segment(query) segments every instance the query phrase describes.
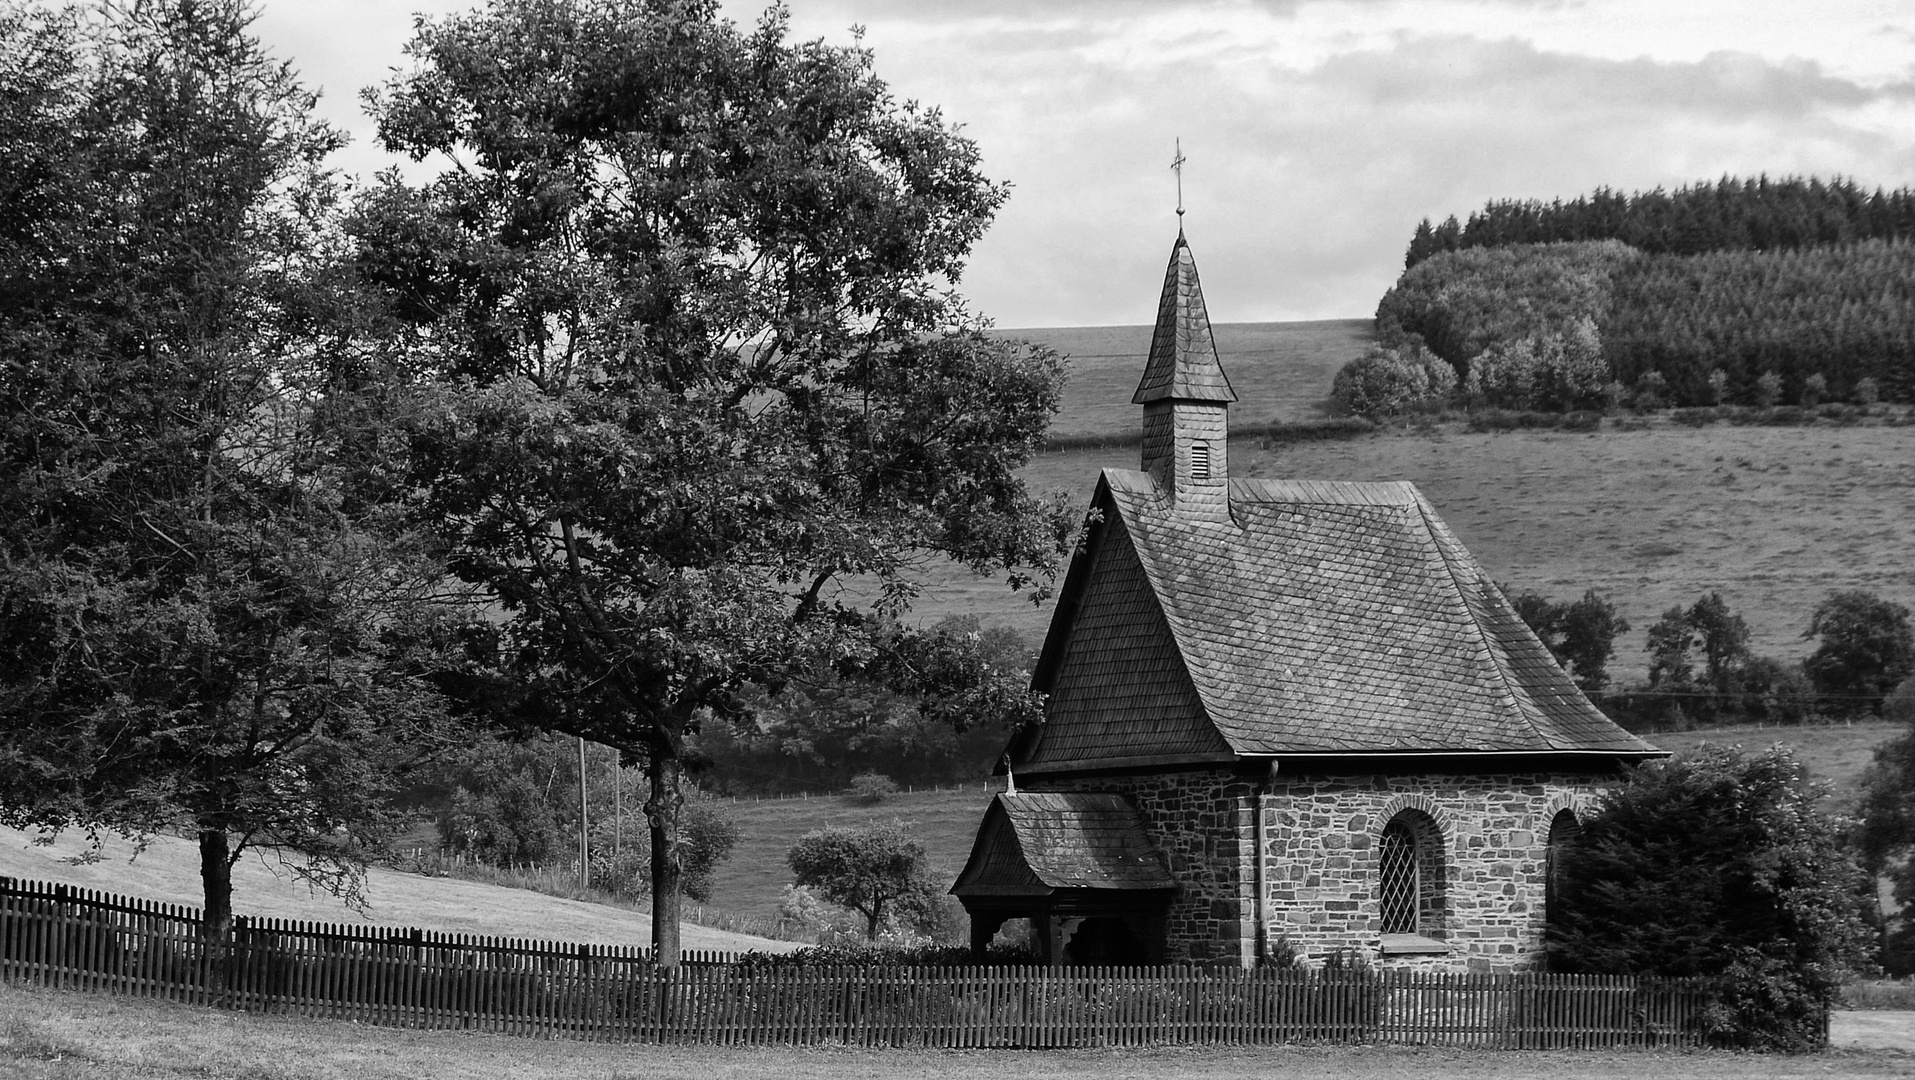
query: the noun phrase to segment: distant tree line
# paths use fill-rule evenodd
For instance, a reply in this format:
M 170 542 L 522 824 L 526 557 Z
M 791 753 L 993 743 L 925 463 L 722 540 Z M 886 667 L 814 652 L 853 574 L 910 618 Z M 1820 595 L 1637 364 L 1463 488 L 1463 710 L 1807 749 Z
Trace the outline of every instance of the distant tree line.
M 1907 607 L 1858 589 L 1831 592 L 1812 612 L 1803 638 L 1817 642 L 1813 652 L 1796 665 L 1752 652 L 1747 621 L 1713 590 L 1689 606 L 1673 605 L 1648 629 L 1645 648 L 1650 660 L 1645 682 L 1611 691 L 1607 667 L 1614 654 L 1614 640 L 1631 628 L 1608 600 L 1592 589 L 1570 604 L 1503 587 L 1512 606 L 1584 691 L 1603 694 L 1602 707 L 1630 728 L 1682 728 L 1705 724 L 1802 723 L 1816 716 L 1843 717 L 1881 713 L 1888 695 L 1915 675 L 1915 632 Z
M 1444 252 L 1528 244 L 1615 240 L 1646 253 L 1688 255 L 1719 251 L 1774 251 L 1847 244 L 1865 240 L 1915 238 L 1915 189 L 1865 191 L 1850 180 L 1795 177 L 1742 179 L 1726 176 L 1669 191 L 1662 189 L 1625 194 L 1605 187 L 1571 200 L 1495 200 L 1460 223 L 1453 215 L 1434 227 L 1427 218 L 1418 224 L 1406 254 L 1406 269 Z
M 1915 192 L 1865 194 L 1842 181 L 1724 181 L 1675 193 L 1623 196 L 1605 191 L 1567 203 L 1497 203 L 1463 225 L 1419 226 L 1407 268 L 1376 309 L 1378 345 L 1332 393 L 1355 413 L 1375 417 L 1452 403 L 1524 410 L 1743 405 L 1759 407 L 1915 399 Z M 1423 348 L 1455 369 L 1454 388 L 1413 375 Z

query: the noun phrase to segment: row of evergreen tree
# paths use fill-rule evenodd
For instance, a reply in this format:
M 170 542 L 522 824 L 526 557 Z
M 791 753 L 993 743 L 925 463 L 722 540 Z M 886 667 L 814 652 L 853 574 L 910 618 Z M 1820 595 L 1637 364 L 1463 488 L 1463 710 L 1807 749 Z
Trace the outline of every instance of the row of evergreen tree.
M 1406 270 L 1442 252 L 1511 245 L 1614 239 L 1647 253 L 1680 255 L 1733 250 L 1773 251 L 1846 244 L 1867 239 L 1915 239 L 1915 189 L 1865 190 L 1850 180 L 1794 177 L 1742 179 L 1728 176 L 1667 191 L 1663 189 L 1625 194 L 1605 187 L 1568 201 L 1496 200 L 1459 223 L 1453 215 L 1434 227 L 1427 218 L 1418 224 L 1406 254 Z
M 1695 255 L 1639 251 L 1615 240 L 1488 247 L 1444 253 L 1408 269 L 1378 305 L 1378 342 L 1388 349 L 1419 340 L 1458 371 L 1464 383 L 1481 356 L 1528 342 L 1571 337 L 1580 324 L 1594 324 L 1611 382 L 1635 388 L 1646 378 L 1666 389 L 1667 403 L 1683 405 L 1814 403 L 1821 400 L 1915 400 L 1915 240 L 1871 239 L 1840 246 L 1794 250 L 1721 250 Z

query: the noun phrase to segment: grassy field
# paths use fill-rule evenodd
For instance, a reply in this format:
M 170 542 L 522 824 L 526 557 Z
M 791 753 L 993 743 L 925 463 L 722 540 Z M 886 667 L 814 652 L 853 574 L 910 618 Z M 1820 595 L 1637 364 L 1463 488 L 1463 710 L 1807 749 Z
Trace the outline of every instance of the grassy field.
M 1469 433 L 1453 422 L 1422 431 L 1392 430 L 1349 440 L 1274 445 L 1239 439 L 1230 446 L 1232 475 L 1343 480 L 1409 480 L 1417 484 L 1492 576 L 1513 586 L 1570 600 L 1592 587 L 1608 596 L 1632 624 L 1612 668 L 1622 680 L 1642 677 L 1646 629 L 1664 610 L 1715 589 L 1750 622 L 1756 651 L 1788 660 L 1807 653 L 1802 636 L 1812 607 L 1832 590 L 1862 588 L 1915 607 L 1915 471 L 1915 426 L 1685 427 L 1662 420 L 1633 431 Z M 1217 327 L 1218 340 L 1277 342 L 1229 369 L 1241 401 L 1232 417 L 1260 423 L 1273 411 L 1290 420 L 1321 411 L 1333 369 L 1363 344 L 1361 322 Z M 1138 411 L 1129 401 L 1148 340 L 1148 327 L 1022 332 L 1083 353 L 1055 430 L 1061 435 L 1105 434 L 1128 439 L 1137 429 Z M 992 581 L 954 570 L 936 574 L 917 609 L 923 617 L 972 614 L 988 625 L 1011 625 L 1040 642 L 1050 611 Z M 1134 446 L 1045 452 L 1024 471 L 1030 485 L 1087 501 L 1101 467 L 1137 467 Z
M 838 797 L 753 801 L 720 804 L 740 826 L 741 838 L 730 859 L 719 867 L 714 876 L 713 906 L 741 914 L 774 917 L 783 889 L 792 879 L 785 858 L 790 847 L 801 835 L 828 825 L 853 826 L 870 821 L 902 820 L 911 823 L 913 833 L 922 840 L 941 878 L 953 880 L 968 857 L 975 831 L 994 790 L 974 783 L 966 788 L 901 793 L 875 806 L 861 806 Z
M 1283 323 L 1218 324 L 1212 329 L 1220 361 L 1239 398 L 1231 413 L 1242 423 L 1294 422 L 1323 415 L 1328 406 L 1328 392 L 1335 372 L 1374 340 L 1372 319 Z M 1138 407 L 1131 404 L 1153 331 L 1150 326 L 1021 329 L 1002 331 L 1005 336 L 1021 338 L 1051 347 L 1068 358 L 1070 376 L 1052 432 L 1054 436 L 1120 435 L 1135 431 Z
M 649 911 L 557 898 L 525 890 L 372 868 L 366 886 L 371 908 L 364 914 L 352 912 L 337 898 L 294 882 L 258 858 L 247 857 L 234 867 L 234 907 L 238 914 L 313 922 L 414 927 L 445 932 L 601 944 L 648 945 L 651 936 Z M 69 861 L 84 849 L 84 839 L 69 833 L 52 847 L 32 846 L 30 834 L 0 827 L 0 876 L 59 882 L 166 903 L 197 907 L 203 904 L 195 843 L 171 837 L 155 837 L 149 850 L 130 861 L 131 845 L 110 837 L 101 860 L 79 866 Z M 682 929 L 684 948 L 728 950 L 787 949 L 789 944 L 687 924 Z
M 1873 720 L 1851 724 L 1818 725 L 1802 727 L 1739 727 L 1653 734 L 1647 737 L 1661 748 L 1681 753 L 1705 742 L 1743 746 L 1747 749 L 1759 749 L 1778 742 L 1790 747 L 1809 771 L 1811 778 L 1831 785 L 1830 798 L 1838 810 L 1851 809 L 1859 793 L 1862 774 L 1872 761 L 1875 747 L 1906 732 L 1906 727 L 1890 722 Z
M 1894 1046 L 1907 1043 L 1908 1014 L 1839 1014 L 1834 1052 L 1792 1057 L 1758 1057 L 1725 1053 L 1460 1051 L 1402 1047 L 1289 1047 L 1246 1049 L 1140 1049 L 1065 1051 L 950 1051 L 632 1046 L 541 1041 L 483 1034 L 385 1029 L 351 1023 L 227 1012 L 144 1000 L 36 989 L 0 982 L 0 1074 L 13 1080 L 182 1080 L 237 1076 L 249 1080 L 431 1080 L 508 1076 L 517 1080 L 801 1080 L 852 1077 L 874 1080 L 958 1080 L 1010 1076 L 1039 1080 L 1232 1080 L 1247 1075 L 1359 1080 L 1483 1080 L 1548 1076 L 1556 1080 L 1636 1080 L 1643 1076 L 1680 1080 L 1803 1080 L 1807 1078 L 1907 1076 L 1915 1058 Z

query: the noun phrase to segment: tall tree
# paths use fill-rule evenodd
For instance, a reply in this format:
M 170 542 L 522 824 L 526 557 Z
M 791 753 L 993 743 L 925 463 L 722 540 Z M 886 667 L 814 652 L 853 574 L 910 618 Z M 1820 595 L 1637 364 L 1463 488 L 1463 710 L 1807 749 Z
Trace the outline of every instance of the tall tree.
M 1738 690 L 1738 675 L 1753 657 L 1749 647 L 1749 631 L 1744 619 L 1733 612 L 1717 592 L 1711 592 L 1697 601 L 1686 613 L 1687 623 L 1694 631 L 1702 652 L 1705 667 L 1704 674 L 1709 686 L 1723 704 Z
M 678 958 L 680 772 L 686 738 L 705 717 L 737 712 L 743 690 L 823 665 L 880 675 L 893 685 L 1027 715 L 1030 702 L 1005 674 L 978 668 L 974 637 L 902 630 L 893 617 L 909 602 L 924 558 L 945 557 L 1025 583 L 1053 572 L 1072 522 L 1063 502 L 1031 498 L 1014 474 L 1042 439 L 1057 399 L 1061 367 L 1050 353 L 988 336 L 953 292 L 969 250 L 1006 194 L 979 173 L 976 148 L 930 110 L 892 100 L 865 50 L 787 41 L 785 11 L 774 6 L 749 33 L 720 18 L 711 0 L 496 0 L 477 13 L 422 25 L 409 50 L 417 64 L 369 97 L 387 147 L 448 167 L 420 188 L 391 177 L 362 206 L 360 268 L 413 330 L 399 345 L 437 389 L 434 410 L 410 430 L 408 481 L 466 579 L 489 588 L 504 615 L 495 655 L 520 688 L 513 700 L 524 722 L 616 746 L 648 769 L 655 948 L 662 964 Z
M 237 0 L 179 0 L 102 8 L 95 16 L 23 6 L 0 11 L 0 158 L 24 164 L 0 186 L 0 657 L 0 810 L 12 824 L 142 833 L 183 828 L 199 840 L 208 934 L 223 937 L 231 923 L 231 867 L 246 848 L 277 849 L 297 872 L 352 895 L 357 855 L 392 827 L 395 769 L 432 743 L 443 717 L 427 675 L 438 666 L 446 635 L 424 602 L 436 584 L 430 562 L 375 508 L 344 502 L 320 419 L 335 410 L 327 375 L 339 352 L 323 266 L 334 187 L 321 164 L 340 137 L 310 116 L 314 99 L 245 32 L 250 15 Z
M 1879 711 L 1884 696 L 1899 683 L 1915 674 L 1915 634 L 1907 607 L 1858 589 L 1832 592 L 1813 612 L 1805 638 L 1820 639 L 1817 648 L 1804 662 L 1804 668 L 1828 711 L 1836 713 Z

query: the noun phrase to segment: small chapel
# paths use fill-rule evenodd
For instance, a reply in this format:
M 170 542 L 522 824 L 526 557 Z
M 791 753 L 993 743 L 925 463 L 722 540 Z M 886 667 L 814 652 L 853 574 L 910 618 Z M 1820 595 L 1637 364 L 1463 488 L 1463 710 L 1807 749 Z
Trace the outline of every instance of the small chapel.
M 1180 228 L 1169 259 L 1149 352 L 1133 401 L 1143 409 L 1140 469 L 1104 469 L 1091 499 L 1088 531 L 1069 568 L 1032 682 L 1047 698 L 1043 723 L 1014 737 L 1002 764 L 1009 787 L 988 806 L 954 892 L 968 912 L 979 955 L 1007 920 L 1028 919 L 1050 964 L 1320 964 L 1330 959 L 1481 971 L 1539 967 L 1553 890 L 1552 855 L 1575 840 L 1579 818 L 1629 765 L 1665 754 L 1621 728 L 1590 704 L 1413 484 L 1236 478 L 1230 474 L 1228 412 L 1236 397 L 1217 354 L 1193 256 Z

